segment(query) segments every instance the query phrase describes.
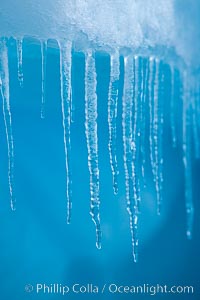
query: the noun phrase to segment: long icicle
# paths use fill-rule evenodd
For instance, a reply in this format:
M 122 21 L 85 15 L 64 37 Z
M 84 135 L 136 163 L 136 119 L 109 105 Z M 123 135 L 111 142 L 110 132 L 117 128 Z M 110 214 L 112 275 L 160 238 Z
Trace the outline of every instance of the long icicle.
M 162 175 L 162 173 L 160 173 L 160 165 L 161 161 L 160 154 L 161 150 L 160 147 L 160 143 L 159 139 L 161 138 L 160 134 L 161 126 L 161 121 L 160 94 L 160 83 L 159 79 L 161 74 L 160 69 L 160 63 L 156 58 L 155 65 L 155 75 L 154 96 L 154 116 L 153 125 L 154 123 L 153 130 L 154 146 L 153 148 L 155 160 L 154 170 L 155 176 L 156 197 L 157 199 L 157 213 L 160 214 L 161 203 L 161 199 L 162 195 L 161 194 L 160 175 Z
M 149 79 L 149 61 L 143 59 L 142 76 L 143 80 L 142 81 L 142 91 L 141 110 L 141 116 L 142 120 L 141 127 L 141 155 L 142 165 L 141 163 L 143 182 L 145 188 L 146 186 L 145 174 L 146 154 L 146 106 L 148 93 Z
M 9 75 L 8 56 L 8 52 L 6 44 L 6 40 L 5 42 L 4 40 L 0 42 L 0 91 L 3 103 L 3 108 L 4 122 L 6 131 L 6 135 L 8 151 L 8 178 L 10 197 L 11 205 L 11 209 L 14 211 L 16 208 L 16 200 L 14 190 L 14 146 L 12 128 L 12 122 L 10 106 L 10 102 L 9 81 Z
M 149 60 L 149 88 L 148 86 L 149 93 L 148 91 L 149 97 L 149 138 L 150 156 L 150 160 L 152 171 L 154 184 L 155 182 L 155 160 L 154 141 L 154 94 L 155 76 L 155 59 L 152 57 L 150 57 Z
M 192 164 L 191 159 L 192 161 L 191 148 L 191 108 L 190 89 L 188 85 L 188 75 L 186 70 L 183 76 L 183 159 L 185 178 L 185 195 L 186 209 L 187 223 L 186 230 L 187 238 L 190 239 L 192 238 L 192 233 L 194 214 L 193 198 L 192 187 Z
M 100 204 L 99 177 L 98 154 L 98 146 L 97 123 L 97 98 L 96 89 L 97 83 L 96 74 L 95 59 L 91 50 L 86 53 L 85 72 L 85 128 L 87 144 L 88 154 L 88 164 L 90 176 L 90 198 L 91 196 L 90 205 L 90 212 L 91 216 L 96 228 L 96 247 L 101 250 L 101 239 L 102 233 L 101 234 L 100 216 Z
M 70 107 L 71 105 L 70 112 L 71 110 L 70 119 L 71 123 L 74 123 L 75 121 L 75 104 L 73 98 L 73 91 L 72 86 L 73 88 L 73 82 L 72 84 L 73 80 L 73 76 L 72 78 L 73 73 L 72 68 L 73 63 L 71 63 L 71 83 L 70 98 Z M 72 50 L 73 52 L 73 47 Z M 72 57 L 73 59 L 73 54 Z
M 135 147 L 133 140 L 133 135 L 132 112 L 133 106 L 134 88 L 133 90 L 134 84 L 134 72 L 133 57 L 129 56 L 124 58 L 124 87 L 122 108 L 123 112 L 122 113 L 122 121 L 123 137 L 124 159 L 125 180 L 126 194 L 127 210 L 129 214 L 130 222 L 130 227 L 132 243 L 134 261 L 137 262 L 138 260 L 138 239 L 137 235 L 138 227 L 138 221 L 137 198 L 135 185 L 133 181 L 135 180 L 134 175 L 135 171 L 134 170 L 133 156 L 134 156 L 133 152 Z
M 42 88 L 41 92 L 42 96 L 41 105 L 41 119 L 44 119 L 45 117 L 45 99 L 46 101 L 45 92 L 46 76 L 46 69 L 47 53 L 47 41 L 45 40 L 41 42 L 41 62 L 42 70 L 41 68 L 42 74 Z
M 157 205 L 157 214 L 160 215 L 162 202 L 163 192 L 163 127 L 164 123 L 163 106 L 164 84 L 164 73 L 162 67 L 162 63 L 158 60 L 156 60 L 156 74 L 155 87 L 154 108 L 154 114 L 155 118 L 154 129 L 154 133 L 155 155 L 155 165 L 156 183 Z
M 176 126 L 175 115 L 175 105 L 176 101 L 175 96 L 175 72 L 174 67 L 172 67 L 170 68 L 171 74 L 171 89 L 170 106 L 170 118 L 171 128 L 172 144 L 174 148 L 177 146 Z
M 17 64 L 18 76 L 18 80 L 21 87 L 23 86 L 23 39 L 21 38 L 17 38 L 19 39 L 16 39 L 17 57 Z
M 66 187 L 67 209 L 67 221 L 68 225 L 71 221 L 72 201 L 72 189 L 71 154 L 71 124 L 70 119 L 71 113 L 70 109 L 71 107 L 70 103 L 71 87 L 71 53 L 72 45 L 71 41 L 64 41 L 59 45 L 60 51 L 60 68 L 61 90 L 61 94 L 62 116 L 63 121 L 64 139 L 65 160 L 66 168 Z
M 108 118 L 109 138 L 109 142 L 108 146 L 109 150 L 110 162 L 112 172 L 113 182 L 113 186 L 114 194 L 118 194 L 118 174 L 119 174 L 117 162 L 117 153 L 116 144 L 117 132 L 116 134 L 117 128 L 117 118 L 118 100 L 119 80 L 120 70 L 120 66 L 119 53 L 117 50 L 115 53 L 111 55 L 110 60 L 110 82 L 109 86 L 108 105 Z
M 160 214 L 161 206 L 162 208 L 163 192 L 163 183 L 164 179 L 163 172 L 164 159 L 163 152 L 163 147 L 164 122 L 164 92 L 165 94 L 164 87 L 164 83 L 165 81 L 163 68 L 163 64 L 161 64 L 162 67 L 160 73 L 160 93 L 159 110 L 158 108 L 159 114 L 159 118 L 158 137 L 158 151 L 159 149 L 158 156 L 158 160 L 159 164 L 158 171 L 159 182 L 160 198 L 160 202 L 158 202 L 157 213 Z
M 134 165 L 133 172 L 134 187 L 136 192 L 137 210 L 140 211 L 141 196 L 140 193 L 140 179 L 139 181 L 140 170 L 141 170 L 139 161 L 140 157 L 140 153 L 141 133 L 141 128 L 142 118 L 141 120 L 142 114 L 141 116 L 142 110 L 142 84 L 141 61 L 139 57 L 135 55 L 134 59 L 135 83 L 134 104 L 133 126 L 133 161 Z

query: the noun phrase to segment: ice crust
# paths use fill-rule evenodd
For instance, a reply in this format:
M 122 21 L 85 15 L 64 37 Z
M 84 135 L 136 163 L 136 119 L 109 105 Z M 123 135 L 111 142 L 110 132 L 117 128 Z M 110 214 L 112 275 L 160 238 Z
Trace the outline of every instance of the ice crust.
M 200 20 L 199 16 L 200 12 L 200 1 L 194 0 L 121 0 L 59 0 L 55 1 L 37 0 L 19 0 L 17 1 L 11 0 L 4 1 L 0 3 L 0 36 L 8 36 L 20 37 L 29 36 L 41 39 L 55 38 L 60 40 L 64 38 L 69 39 L 76 43 L 81 51 L 91 47 L 99 47 L 104 50 L 113 49 L 117 48 L 122 49 L 127 48 L 133 50 L 137 49 L 144 53 L 149 51 L 153 52 L 155 48 L 162 52 L 169 52 L 172 50 L 188 64 L 198 64 L 198 55 L 200 48 Z

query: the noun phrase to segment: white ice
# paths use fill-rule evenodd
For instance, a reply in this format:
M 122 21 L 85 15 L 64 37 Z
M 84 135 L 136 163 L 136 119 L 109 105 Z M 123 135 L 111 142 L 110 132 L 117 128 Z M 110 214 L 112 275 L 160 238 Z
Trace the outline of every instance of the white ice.
M 55 1 L 37 0 L 33 1 L 29 0 L 7 0 L 0 3 L 0 36 L 13 36 L 17 37 L 26 36 L 32 36 L 40 39 L 45 38 L 53 38 L 60 39 L 68 37 L 76 43 L 78 48 L 88 48 L 89 44 L 106 49 L 119 47 L 121 49 L 125 48 L 138 49 L 144 52 L 150 52 L 154 49 L 157 48 L 161 56 L 168 55 L 174 50 L 177 55 L 182 57 L 184 61 L 190 64 L 194 61 L 199 63 L 199 59 L 197 55 L 200 51 L 200 25 L 200 1 L 188 0 L 183 1 L 179 0 L 160 0 L 158 5 L 158 0 L 103 0 L 59 0 Z

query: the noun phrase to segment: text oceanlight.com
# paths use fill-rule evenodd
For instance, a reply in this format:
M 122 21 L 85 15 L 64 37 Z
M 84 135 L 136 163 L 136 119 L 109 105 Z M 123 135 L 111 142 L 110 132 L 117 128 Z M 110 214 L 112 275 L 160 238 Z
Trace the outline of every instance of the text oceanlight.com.
M 57 294 L 66 295 L 71 293 L 76 294 L 97 294 L 101 293 L 118 294 L 148 294 L 152 296 L 159 294 L 194 294 L 194 287 L 189 285 L 185 286 L 177 285 L 172 286 L 156 284 L 156 285 L 147 284 L 137 285 L 139 286 L 131 285 L 122 285 L 114 283 L 98 285 L 92 284 L 91 283 L 85 284 L 75 283 L 71 285 L 57 284 L 59 283 L 51 284 L 39 283 L 34 286 L 28 283 L 25 287 L 25 291 L 31 293 L 29 292 L 34 292 L 37 294 Z

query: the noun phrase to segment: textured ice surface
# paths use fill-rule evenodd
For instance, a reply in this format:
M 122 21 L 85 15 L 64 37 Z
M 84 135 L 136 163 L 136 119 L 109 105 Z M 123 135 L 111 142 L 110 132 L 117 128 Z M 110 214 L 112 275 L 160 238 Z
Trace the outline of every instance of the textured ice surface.
M 95 1 L 91 0 L 62 0 L 52 1 L 40 0 L 30 1 L 18 0 L 17 2 L 13 0 L 8 0 L 0 3 L 0 36 L 33 36 L 39 38 L 57 38 L 55 39 L 69 38 L 75 42 L 81 48 L 87 48 L 90 43 L 107 49 L 115 47 L 124 48 L 140 49 L 140 51 L 149 51 L 153 48 L 159 48 L 160 55 L 167 53 L 174 49 L 176 53 L 184 58 L 190 64 L 199 51 L 200 46 L 199 37 L 199 19 L 200 5 L 199 1 L 159 0 L 159 4 L 157 0 L 143 0 L 139 1 L 135 0 L 109 0 L 103 1 L 99 0 Z

